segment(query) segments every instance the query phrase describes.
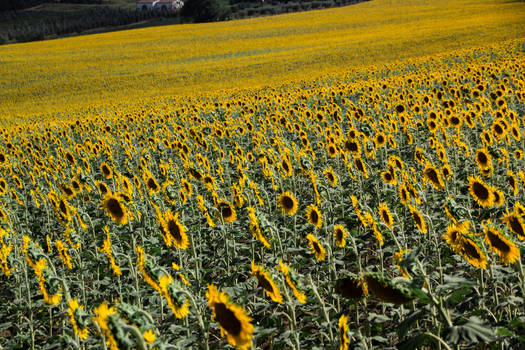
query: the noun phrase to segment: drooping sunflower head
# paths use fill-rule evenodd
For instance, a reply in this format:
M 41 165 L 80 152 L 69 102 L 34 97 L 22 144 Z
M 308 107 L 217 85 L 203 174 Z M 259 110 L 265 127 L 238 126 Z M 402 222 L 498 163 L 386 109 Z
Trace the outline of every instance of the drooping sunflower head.
M 460 252 L 472 266 L 481 268 L 485 269 L 487 264 L 487 260 L 485 255 L 478 244 L 472 239 L 467 237 L 463 237 L 459 244 L 460 248 Z
M 224 292 L 218 292 L 217 287 L 213 285 L 208 285 L 208 290 L 205 295 L 208 299 L 208 304 L 212 311 L 212 315 L 219 325 L 221 330 L 221 334 L 226 335 L 228 342 L 233 346 L 242 350 L 246 350 L 250 348 L 254 330 L 253 326 L 250 322 L 252 320 L 243 308 L 231 302 L 228 295 Z
M 423 172 L 424 178 L 434 186 L 437 190 L 443 189 L 444 185 L 441 179 L 441 177 L 438 171 L 429 163 L 427 163 Z
M 321 228 L 322 224 L 322 215 L 317 206 L 312 204 L 307 207 L 306 212 L 307 221 L 311 224 L 318 228 Z
M 410 204 L 409 208 L 414 222 L 421 233 L 425 233 L 427 232 L 426 223 L 423 216 L 419 210 L 415 207 L 411 205 Z
M 278 196 L 278 204 L 281 209 L 283 213 L 285 213 L 289 215 L 293 215 L 297 212 L 298 208 L 298 203 L 294 195 L 289 191 L 287 191 Z
M 493 205 L 494 197 L 492 192 L 491 187 L 484 183 L 478 176 L 474 177 L 468 176 L 469 186 L 469 191 L 473 197 L 480 206 L 486 207 L 490 207 Z
M 252 259 L 251 270 L 252 274 L 257 278 L 258 284 L 265 292 L 274 302 L 281 303 L 283 299 L 277 286 L 268 272 L 264 270 L 263 266 L 256 265 Z
M 392 228 L 393 224 L 393 219 L 388 207 L 387 203 L 383 202 L 382 202 L 380 203 L 379 204 L 379 215 L 382 221 L 390 228 Z
M 222 200 L 219 200 L 216 206 L 220 216 L 223 220 L 225 222 L 231 223 L 235 221 L 237 218 L 236 212 L 233 206 L 230 202 Z
M 522 216 L 517 213 L 517 210 L 513 210 L 513 212 L 509 213 L 502 218 L 501 220 L 506 223 L 509 230 L 517 235 L 520 240 L 525 240 L 525 225 L 522 218 L 520 217 Z
M 491 250 L 499 255 L 501 261 L 506 264 L 510 264 L 514 263 L 520 259 L 520 252 L 514 243 L 510 239 L 506 238 L 503 232 L 492 226 L 486 226 L 484 232 L 484 242 L 488 245 Z
M 397 285 L 387 278 L 375 273 L 370 273 L 365 275 L 365 280 L 370 294 L 374 296 L 380 300 L 385 303 L 390 303 L 398 305 L 404 304 L 414 299 L 414 298 L 409 291 Z
M 321 244 L 313 234 L 308 234 L 306 238 L 307 238 L 309 242 L 309 246 L 311 251 L 315 256 L 318 261 L 324 261 L 326 256 L 326 252 L 324 248 Z
M 346 298 L 351 299 L 360 299 L 368 296 L 368 290 L 364 279 L 354 275 L 351 275 L 340 279 L 336 281 L 336 292 L 340 295 Z
M 102 206 L 106 211 L 106 213 L 110 216 L 112 220 L 121 225 L 127 224 L 129 218 L 126 207 L 122 204 L 119 196 L 115 195 L 109 192 L 105 196 L 102 202 Z

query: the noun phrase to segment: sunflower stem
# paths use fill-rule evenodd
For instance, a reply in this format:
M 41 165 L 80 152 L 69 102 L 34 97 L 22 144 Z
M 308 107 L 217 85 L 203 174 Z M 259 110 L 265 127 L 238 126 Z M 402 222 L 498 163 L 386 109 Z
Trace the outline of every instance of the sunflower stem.
M 323 313 L 328 326 L 330 337 L 330 341 L 334 343 L 334 337 L 333 333 L 332 328 L 330 325 L 330 319 L 325 304 L 318 291 L 317 288 L 314 283 L 310 274 L 309 275 L 309 281 L 313 291 L 320 303 L 322 307 Z

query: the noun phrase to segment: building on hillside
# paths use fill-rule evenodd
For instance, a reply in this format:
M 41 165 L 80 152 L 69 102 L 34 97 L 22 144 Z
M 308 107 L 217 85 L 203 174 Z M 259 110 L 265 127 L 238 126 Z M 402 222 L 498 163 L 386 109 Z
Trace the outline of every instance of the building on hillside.
M 139 0 L 137 3 L 137 9 L 143 11 L 157 11 L 172 12 L 176 12 L 180 10 L 184 4 L 182 0 Z

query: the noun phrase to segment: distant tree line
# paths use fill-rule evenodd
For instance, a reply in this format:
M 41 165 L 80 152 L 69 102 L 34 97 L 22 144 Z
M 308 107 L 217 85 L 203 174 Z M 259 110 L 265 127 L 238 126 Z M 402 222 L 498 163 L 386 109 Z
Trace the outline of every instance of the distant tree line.
M 167 13 L 143 11 L 138 11 L 134 9 L 126 9 L 107 7 L 96 7 L 85 9 L 80 12 L 54 14 L 49 16 L 43 15 L 41 19 L 36 19 L 34 14 L 29 14 L 22 12 L 6 12 L 0 13 L 0 22 L 4 21 L 9 24 L 0 26 L 0 44 L 12 42 L 25 42 L 39 40 L 55 36 L 62 36 L 70 34 L 79 33 L 88 30 L 105 27 L 113 27 L 131 24 L 154 18 L 176 16 L 175 14 Z

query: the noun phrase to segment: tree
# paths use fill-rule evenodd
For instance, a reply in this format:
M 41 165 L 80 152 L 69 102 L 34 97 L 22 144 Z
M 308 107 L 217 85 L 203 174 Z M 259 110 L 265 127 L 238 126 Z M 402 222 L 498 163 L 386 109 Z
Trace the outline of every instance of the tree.
M 217 0 L 189 0 L 185 2 L 185 3 L 180 14 L 184 17 L 193 19 L 194 22 L 209 22 L 221 20 L 227 18 L 230 13 L 229 7 L 226 8 L 221 6 Z

